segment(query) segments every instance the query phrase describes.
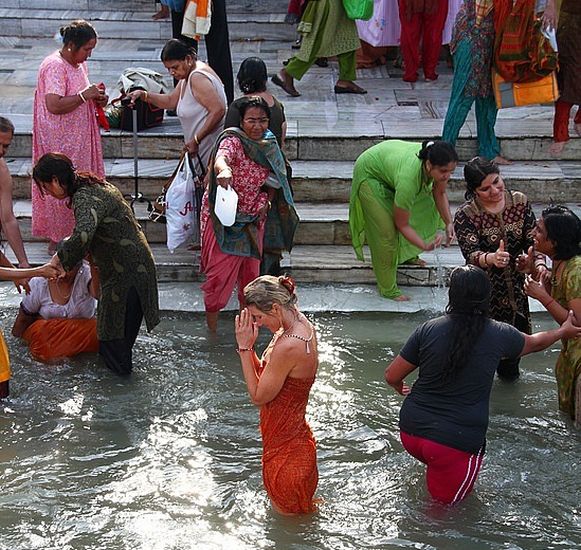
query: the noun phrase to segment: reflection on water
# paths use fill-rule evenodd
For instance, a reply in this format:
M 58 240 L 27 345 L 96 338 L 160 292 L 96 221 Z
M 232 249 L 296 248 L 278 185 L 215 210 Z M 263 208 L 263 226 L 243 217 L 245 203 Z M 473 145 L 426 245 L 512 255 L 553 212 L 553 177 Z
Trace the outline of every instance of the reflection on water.
M 272 512 L 261 484 L 258 411 L 249 403 L 228 321 L 217 338 L 207 339 L 200 316 L 173 316 L 165 319 L 154 335 L 141 334 L 136 349 L 137 367 L 129 381 L 115 377 L 86 357 L 51 367 L 31 361 L 21 344 L 8 336 L 14 363 L 13 396 L 0 405 L 0 548 L 13 550 L 124 549 L 164 550 L 237 548 L 328 549 L 374 548 L 459 549 L 521 548 L 526 549 L 573 548 L 581 546 L 578 477 L 580 436 L 557 411 L 553 368 L 558 348 L 522 361 L 523 377 L 515 384 L 494 383 L 487 456 L 474 494 L 453 510 L 430 503 L 424 486 L 423 467 L 404 452 L 398 439 L 397 420 L 401 398 L 385 386 L 382 374 L 387 361 L 395 355 L 421 316 L 367 315 L 317 315 L 315 319 L 320 338 L 321 366 L 308 408 L 309 420 L 318 441 L 320 477 L 318 496 L 324 500 L 317 515 L 306 518 L 281 518 Z M 5 311 L 0 316 L 5 328 L 11 319 Z

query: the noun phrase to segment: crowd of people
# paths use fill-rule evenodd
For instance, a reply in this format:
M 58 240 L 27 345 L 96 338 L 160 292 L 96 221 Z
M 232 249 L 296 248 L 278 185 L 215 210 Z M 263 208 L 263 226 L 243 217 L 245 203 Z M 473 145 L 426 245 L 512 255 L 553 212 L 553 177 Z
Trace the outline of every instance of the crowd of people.
M 450 44 L 455 66 L 454 84 L 442 139 L 415 143 L 389 139 L 363 152 L 355 162 L 348 220 L 355 254 L 363 261 L 363 245 L 368 245 L 380 295 L 388 299 L 409 300 L 396 285 L 398 264 L 426 265 L 418 254 L 457 240 L 466 265 L 452 271 L 446 314 L 419 326 L 385 372 L 386 382 L 405 397 L 400 414 L 401 443 L 409 453 L 427 465 L 427 489 L 436 500 L 450 504 L 464 499 L 474 486 L 484 454 L 489 398 L 495 373 L 508 381 L 519 377 L 519 358 L 563 340 L 556 368 L 559 408 L 581 425 L 581 221 L 565 206 L 550 206 L 537 221 L 525 194 L 506 189 L 498 165 L 505 163 L 494 134 L 496 112 L 489 73 L 494 55 L 495 11 L 502 0 L 426 1 L 401 0 L 391 13 L 399 13 L 405 82 L 416 82 L 421 65 L 426 80 L 437 80 L 436 64 L 449 9 L 458 11 Z M 240 308 L 234 328 L 243 375 L 251 401 L 260 408 L 264 485 L 275 509 L 283 515 L 315 512 L 318 477 L 315 440 L 304 415 L 319 363 L 316 328 L 298 308 L 295 281 L 279 272 L 282 253 L 291 249 L 298 222 L 291 185 L 292 169 L 283 151 L 287 123 L 283 104 L 267 89 L 268 71 L 261 58 L 244 59 L 236 76 L 242 96 L 235 101 L 224 73 L 233 71 L 220 61 L 200 62 L 195 47 L 176 31 L 161 52 L 161 61 L 177 84 L 169 95 L 136 89 L 129 97 L 176 113 L 184 133 L 183 151 L 206 173 L 200 220 L 202 287 L 208 330 L 216 332 L 219 313 L 237 287 Z M 106 181 L 100 134 L 94 109 L 109 102 L 103 87 L 90 81 L 86 62 L 97 45 L 97 34 L 90 23 L 78 19 L 61 29 L 62 47 L 41 62 L 34 100 L 33 153 L 33 235 L 47 240 L 51 261 L 31 269 L 12 207 L 11 178 L 3 158 L 15 132 L 11 122 L 0 116 L 0 217 L 2 229 L 20 264 L 17 269 L 0 253 L 0 279 L 12 280 L 25 294 L 11 333 L 26 340 L 34 357 L 44 362 L 83 352 L 99 353 L 105 365 L 118 375 L 129 375 L 133 369 L 132 351 L 143 320 L 150 331 L 159 323 L 157 276 L 152 252 L 129 204 L 115 186 Z M 356 26 L 338 0 L 292 2 L 300 16 L 301 48 L 271 80 L 291 96 L 300 96 L 294 85 L 319 58 L 337 56 L 340 70 L 334 93 L 365 94 L 355 82 L 356 51 L 360 44 Z M 565 52 L 559 79 L 563 94 L 556 107 L 556 144 L 567 140 L 562 128 L 573 104 L 579 103 L 579 42 L 572 39 L 581 14 L 572 0 L 563 0 L 561 11 L 549 0 L 544 8 L 546 24 L 558 24 L 557 36 Z M 453 144 L 475 100 L 481 154 L 465 164 L 466 201 L 452 216 L 446 186 L 460 159 Z M 528 296 L 539 300 L 561 328 L 532 335 Z M 233 188 L 238 196 L 234 225 L 224 225 L 214 209 L 219 188 Z M 254 348 L 261 326 L 274 334 L 261 357 Z M 184 2 L 163 2 L 172 18 L 183 18 Z M 9 394 L 9 370 L 0 368 L 0 398 Z M 418 368 L 418 379 L 410 389 L 404 379 Z

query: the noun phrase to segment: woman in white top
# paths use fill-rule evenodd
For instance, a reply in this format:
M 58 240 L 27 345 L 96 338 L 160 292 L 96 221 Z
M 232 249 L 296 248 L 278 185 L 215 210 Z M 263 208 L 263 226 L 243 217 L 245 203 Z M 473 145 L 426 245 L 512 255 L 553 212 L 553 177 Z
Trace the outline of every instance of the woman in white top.
M 205 170 L 212 147 L 224 124 L 227 102 L 223 84 L 210 66 L 198 60 L 196 53 L 180 40 L 172 39 L 167 42 L 161 53 L 161 60 L 172 76 L 180 82 L 170 94 L 160 94 L 137 90 L 129 94 L 133 102 L 140 99 L 166 110 L 175 110 L 182 126 L 185 144 L 184 148 L 194 160 L 199 154 Z
M 75 268 L 58 278 L 48 279 L 36 277 L 29 281 L 30 293 L 23 298 L 18 315 L 12 329 L 12 334 L 17 337 L 21 337 L 28 342 L 32 356 L 41 361 L 48 361 L 62 357 L 71 357 L 83 352 L 96 352 L 98 348 L 95 316 L 100 283 L 97 268 L 83 260 Z

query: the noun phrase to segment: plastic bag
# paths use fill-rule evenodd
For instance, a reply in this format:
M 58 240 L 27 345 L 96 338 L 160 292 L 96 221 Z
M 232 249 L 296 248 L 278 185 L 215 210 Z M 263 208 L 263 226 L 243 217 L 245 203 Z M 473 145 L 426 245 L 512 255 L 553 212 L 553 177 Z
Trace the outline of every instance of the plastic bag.
M 167 224 L 167 247 L 172 253 L 181 246 L 189 245 L 194 238 L 197 230 L 199 231 L 196 218 L 194 176 L 188 159 L 188 155 L 185 155 L 177 172 L 173 180 L 166 193 L 165 206 L 165 212 Z

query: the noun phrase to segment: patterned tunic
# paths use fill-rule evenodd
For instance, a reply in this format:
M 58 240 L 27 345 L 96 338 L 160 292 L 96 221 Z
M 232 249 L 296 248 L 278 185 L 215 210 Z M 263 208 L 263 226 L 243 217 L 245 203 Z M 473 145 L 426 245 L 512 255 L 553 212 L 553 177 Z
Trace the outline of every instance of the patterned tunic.
M 561 351 L 557 360 L 556 369 L 556 375 L 560 410 L 566 412 L 571 418 L 575 418 L 578 424 L 581 423 L 580 403 L 578 401 L 580 397 L 579 378 L 581 374 L 581 338 L 563 340 Z M 569 310 L 569 302 L 581 298 L 581 256 L 576 256 L 567 260 L 558 280 L 554 275 L 552 282 L 551 296 L 563 307 Z
M 515 325 L 516 316 L 520 315 L 526 322 L 530 334 L 530 316 L 527 297 L 524 291 L 524 275 L 516 270 L 516 259 L 519 254 L 526 252 L 533 243 L 531 236 L 536 220 L 526 196 L 519 192 L 505 191 L 506 208 L 498 214 L 488 213 L 479 203 L 477 199 L 464 203 L 456 213 L 454 219 L 454 226 L 459 245 L 467 263 L 477 265 L 479 257 L 484 253 L 497 251 L 501 240 L 505 242 L 505 250 L 511 255 L 508 267 L 501 269 L 491 266 L 486 269 L 491 283 L 490 315 L 493 319 Z
M 152 330 L 159 321 L 158 299 L 156 271 L 152 254 L 144 235 L 129 206 L 117 188 L 107 182 L 104 186 L 97 184 L 81 186 L 72 197 L 72 205 L 76 222 L 72 236 L 58 246 L 58 256 L 65 270 L 69 270 L 90 252 L 100 273 L 101 293 L 99 301 L 97 331 L 99 340 L 111 340 L 124 338 L 126 301 L 129 290 L 134 286 L 139 296 L 148 330 Z
M 232 172 L 232 187 L 238 195 L 237 211 L 252 216 L 257 216 L 266 203 L 268 195 L 261 189 L 269 176 L 270 170 L 253 160 L 245 154 L 241 141 L 237 137 L 229 136 L 222 140 L 215 157 L 224 156 Z M 209 219 L 209 210 L 207 189 L 203 196 L 201 218 L 201 235 L 204 235 L 206 225 Z
M 67 114 L 53 114 L 48 111 L 45 100 L 47 94 L 66 96 L 74 95 L 90 85 L 87 68 L 85 63 L 75 67 L 64 60 L 57 51 L 47 57 L 42 63 L 39 69 L 37 87 L 34 98 L 32 155 L 34 164 L 43 155 L 50 152 L 61 152 L 70 158 L 76 170 L 91 172 L 103 178 L 105 174 L 100 133 L 95 114 L 95 104 L 91 99 Z M 61 200 L 48 196 L 42 197 L 35 185 L 32 185 L 32 230 L 34 236 L 48 238 L 55 243 L 70 235 L 74 226 L 72 211 L 66 206 L 67 200 Z

